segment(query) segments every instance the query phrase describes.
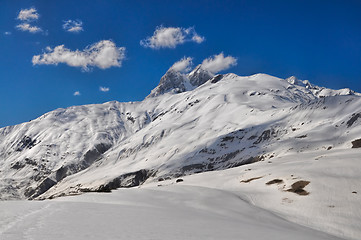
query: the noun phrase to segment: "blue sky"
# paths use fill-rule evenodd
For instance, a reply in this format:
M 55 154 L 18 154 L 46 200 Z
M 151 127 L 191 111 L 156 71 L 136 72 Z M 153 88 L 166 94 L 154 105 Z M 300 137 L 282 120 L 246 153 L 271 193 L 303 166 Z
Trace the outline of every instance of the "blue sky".
M 84 104 L 101 103 L 112 100 L 123 101 L 140 101 L 157 85 L 162 75 L 176 62 L 185 57 L 192 58 L 193 66 L 202 63 L 204 59 L 215 60 L 215 55 L 224 54 L 222 61 L 229 57 L 232 61 L 216 70 L 220 72 L 233 72 L 239 75 L 249 75 L 257 73 L 265 73 L 283 78 L 294 75 L 301 79 L 306 79 L 317 85 L 336 89 L 348 87 L 361 93 L 361 1 L 355 1 L 208 1 L 150 1 L 93 0 L 89 1 L 64 0 L 60 1 L 0 0 L 0 82 L 0 127 L 17 124 L 28 121 L 57 108 Z M 156 33 L 163 33 L 163 39 Z M 169 34 L 174 37 L 168 40 Z

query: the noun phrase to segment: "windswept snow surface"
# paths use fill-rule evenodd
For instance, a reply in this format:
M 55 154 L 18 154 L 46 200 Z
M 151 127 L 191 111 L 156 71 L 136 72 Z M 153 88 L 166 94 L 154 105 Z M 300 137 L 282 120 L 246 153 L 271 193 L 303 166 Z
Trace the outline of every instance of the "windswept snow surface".
M 114 194 L 94 194 L 34 203 L 14 202 L 1 202 L 0 207 L 6 212 L 0 218 L 2 222 L 0 231 L 8 237 L 18 229 L 26 237 L 36 239 L 35 234 L 60 234 L 56 224 L 65 224 L 64 229 L 71 229 L 71 224 L 82 216 L 91 215 L 78 224 L 84 224 L 82 231 L 72 234 L 87 235 L 86 229 L 92 226 L 107 226 L 110 234 L 119 234 L 122 225 L 140 229 L 138 222 L 148 221 L 146 232 L 158 240 L 159 234 L 152 226 L 158 221 L 173 231 L 165 232 L 167 239 L 177 228 L 198 231 L 205 238 L 240 239 L 234 235 L 271 236 L 275 232 L 288 239 L 303 236 L 299 239 L 323 239 L 318 230 L 346 239 L 361 239 L 361 214 L 360 210 L 361 182 L 360 165 L 361 129 L 361 95 L 348 89 L 334 90 L 316 86 L 293 77 L 282 79 L 263 74 L 241 77 L 234 74 L 216 75 L 210 74 L 198 67 L 188 75 L 170 70 L 163 76 L 160 83 L 144 101 L 121 103 L 115 101 L 102 104 L 78 106 L 52 111 L 30 122 L 0 129 L 0 199 L 49 199 L 88 192 L 106 192 L 116 188 L 140 186 L 140 189 L 117 190 Z M 111 213 L 113 223 L 107 225 L 100 208 Z M 126 211 L 124 219 L 116 208 L 125 209 L 130 203 L 134 204 L 134 211 Z M 194 223 L 193 218 L 208 223 L 210 228 L 204 228 Z M 73 216 L 69 221 L 63 221 L 67 214 L 54 210 L 58 207 Z M 96 227 L 88 237 L 106 234 Z M 189 231 L 185 231 L 187 235 L 180 235 L 183 240 L 193 236 Z M 138 210 L 149 205 L 149 215 Z M 287 222 L 292 222 L 315 229 L 311 230 Z M 151 220 L 151 215 L 157 216 L 157 209 L 161 217 Z M 174 184 L 177 178 L 183 178 L 184 182 Z M 199 214 L 181 214 L 194 211 Z M 132 220 L 124 223 L 127 216 Z M 257 227 L 264 230 L 257 233 Z M 175 200 L 170 195 L 179 196 Z M 179 217 L 172 218 L 168 213 Z M 187 225 L 187 220 L 194 224 Z
M 250 205 L 237 194 L 222 190 L 196 186 L 183 186 L 179 184 L 175 186 L 141 189 L 121 189 L 109 194 L 103 194 L 92 193 L 79 196 L 62 198 L 55 200 L 36 202 L 8 201 L 0 203 L 1 216 L 0 239 L 5 240 L 32 239 L 42 240 L 73 239 L 79 240 L 100 239 L 124 239 L 128 240 L 153 239 L 175 240 L 192 239 L 198 240 L 203 239 L 245 239 L 249 240 L 270 239 L 320 240 L 340 239 L 321 232 L 291 223 L 271 213 Z

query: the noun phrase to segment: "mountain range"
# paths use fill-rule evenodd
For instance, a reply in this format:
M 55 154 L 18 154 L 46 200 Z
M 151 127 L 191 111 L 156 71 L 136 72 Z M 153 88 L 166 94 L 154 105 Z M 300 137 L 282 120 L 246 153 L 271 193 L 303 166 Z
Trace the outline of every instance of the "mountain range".
M 349 89 L 334 90 L 314 85 L 307 80 L 303 81 L 293 76 L 286 79 L 282 79 L 265 74 L 257 74 L 250 76 L 239 76 L 232 73 L 215 75 L 205 70 L 199 65 L 191 73 L 186 74 L 169 69 L 161 79 L 159 84 L 142 102 L 111 102 L 58 109 L 47 113 L 32 121 L 0 129 L 0 199 L 44 199 L 87 192 L 107 192 L 120 187 L 132 187 L 151 182 L 160 182 L 202 172 L 227 169 L 258 162 L 267 162 L 274 158 L 298 153 L 330 151 L 336 149 L 348 149 L 361 147 L 361 95 Z

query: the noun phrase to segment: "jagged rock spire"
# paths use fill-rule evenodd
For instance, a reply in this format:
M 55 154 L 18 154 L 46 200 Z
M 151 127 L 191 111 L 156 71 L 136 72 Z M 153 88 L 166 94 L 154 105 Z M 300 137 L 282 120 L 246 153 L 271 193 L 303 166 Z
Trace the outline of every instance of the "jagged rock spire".
M 201 64 L 199 64 L 195 69 L 188 74 L 188 78 L 190 82 L 192 85 L 197 87 L 201 85 L 210 79 L 215 75 L 208 71 L 203 69 Z
M 174 70 L 171 68 L 163 75 L 157 87 L 153 89 L 149 95 L 146 97 L 155 97 L 163 94 L 169 92 L 178 93 L 186 91 L 185 83 L 186 79 L 185 75 L 179 72 Z
M 153 89 L 147 98 L 151 97 L 155 97 L 163 94 L 169 92 L 175 93 L 179 93 L 191 90 L 203 84 L 215 75 L 204 69 L 199 65 L 188 74 L 184 74 L 171 68 L 163 75 L 157 87 Z

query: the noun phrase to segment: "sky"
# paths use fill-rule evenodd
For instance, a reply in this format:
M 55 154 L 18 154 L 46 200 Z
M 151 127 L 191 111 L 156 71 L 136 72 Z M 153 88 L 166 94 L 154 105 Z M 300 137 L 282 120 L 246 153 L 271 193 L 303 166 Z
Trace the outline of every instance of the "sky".
M 143 100 L 158 83 L 167 70 L 172 67 L 180 71 L 187 72 L 199 64 L 215 73 L 225 73 L 232 72 L 241 76 L 264 73 L 283 78 L 294 75 L 303 80 L 307 80 L 316 85 L 334 89 L 349 88 L 361 93 L 361 1 L 303 0 L 304 1 L 211 0 L 153 1 L 91 0 L 93 1 L 61 0 L 48 1 L 44 0 L 0 0 L 0 127 L 22 123 L 36 118 L 50 111 L 75 105 L 99 103 L 115 100 L 122 102 Z

